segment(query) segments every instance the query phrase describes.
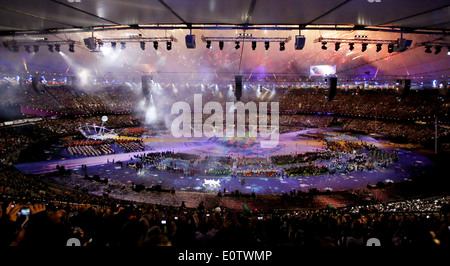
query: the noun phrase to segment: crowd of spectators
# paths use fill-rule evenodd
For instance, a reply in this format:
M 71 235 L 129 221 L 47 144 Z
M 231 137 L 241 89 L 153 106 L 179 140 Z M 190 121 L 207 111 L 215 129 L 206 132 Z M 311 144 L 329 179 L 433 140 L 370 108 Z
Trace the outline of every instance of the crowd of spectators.
M 1 201 L 0 224 L 1 245 L 30 246 L 65 246 L 67 239 L 74 237 L 79 238 L 84 246 L 135 246 L 222 247 L 323 246 L 363 246 L 369 237 L 377 237 L 384 246 L 449 246 L 449 198 L 417 199 L 335 209 L 306 209 L 263 212 L 246 209 L 238 210 L 229 210 L 219 206 L 165 206 L 132 202 L 104 196 L 98 196 L 49 184 L 37 178 L 29 178 L 13 168 L 0 165 L 0 187 Z M 339 90 L 333 102 L 326 99 L 326 91 L 322 89 L 297 89 L 269 99 L 280 101 L 280 124 L 291 126 L 329 126 L 334 119 L 327 114 L 353 117 L 344 123 L 343 129 L 369 133 L 376 132 L 389 137 L 403 137 L 411 141 L 424 141 L 433 135 L 429 127 L 417 124 L 406 124 L 402 121 L 427 119 L 446 114 L 445 103 L 436 91 L 413 91 L 403 100 L 399 102 L 396 91 L 375 90 L 365 91 Z M 123 87 L 113 87 L 96 92 L 76 91 L 67 86 L 40 86 L 37 90 L 30 85 L 25 87 L 15 102 L 2 97 L 2 104 L 24 104 L 32 107 L 72 114 L 110 112 L 133 109 L 139 98 Z M 1 128 L 0 148 L 2 164 L 14 161 L 14 155 L 34 142 L 53 136 L 74 134 L 77 126 L 101 121 L 99 115 L 59 119 L 47 118 L 19 130 L 15 128 Z M 166 151 L 137 156 L 141 163 L 156 166 L 164 160 L 180 160 L 189 163 L 199 162 L 200 158 L 191 154 Z M 313 153 L 272 158 L 271 163 L 278 165 L 298 164 L 318 160 L 328 160 L 333 153 Z M 109 116 L 108 126 L 114 128 L 139 126 L 134 116 L 130 115 Z M 238 168 L 253 165 L 265 170 L 260 173 L 272 173 L 267 160 L 244 158 L 236 161 Z M 321 171 L 320 167 L 312 165 L 286 167 L 285 172 L 298 174 Z M 212 169 L 218 171 L 227 171 L 234 163 L 233 158 L 211 158 L 205 162 L 219 162 L 223 166 Z M 368 155 L 376 160 L 395 160 L 395 154 L 386 154 L 373 150 Z M 335 152 L 348 152 L 361 148 L 345 144 L 345 150 L 331 142 L 329 148 Z M 205 96 L 204 101 L 217 100 L 217 94 L 212 93 Z M 261 96 L 246 96 L 246 100 L 265 101 Z M 242 175 L 248 174 L 249 169 L 240 169 Z M 355 156 L 353 164 L 361 158 Z M 385 121 L 393 118 L 398 121 Z
M 78 133 L 78 127 L 88 124 L 96 124 L 98 125 L 102 123 L 101 116 L 80 116 L 82 117 L 60 118 L 48 118 L 41 121 L 36 124 L 42 131 L 46 131 L 47 135 L 57 136 L 62 135 L 73 134 Z M 108 120 L 105 126 L 110 129 L 127 127 L 136 125 L 139 121 L 132 115 L 109 115 Z
M 285 95 L 280 96 L 280 110 L 298 111 L 302 113 L 326 114 L 330 113 L 334 115 L 348 115 L 357 117 L 388 118 L 406 120 L 422 120 L 425 118 L 444 117 L 446 110 L 445 106 L 446 101 L 440 90 L 413 90 L 404 100 L 399 100 L 400 92 L 393 89 L 360 90 L 352 89 L 338 89 L 335 96 L 331 101 L 327 98 L 328 92 L 328 88 L 302 88 L 289 90 Z
M 0 164 L 6 165 L 17 161 L 22 151 L 34 144 L 47 141 L 52 138 L 79 134 L 78 127 L 82 125 L 96 123 L 101 123 L 101 116 L 86 116 L 84 117 L 60 118 L 46 118 L 36 121 L 34 121 L 17 126 L 16 125 L 0 127 Z M 135 124 L 140 122 L 132 115 L 109 115 L 108 126 L 110 128 L 122 128 L 137 125 Z M 103 147 L 101 153 L 108 154 L 112 152 L 108 147 Z M 82 145 L 89 149 L 90 149 L 92 145 Z M 78 154 L 78 151 L 72 150 L 73 154 Z M 97 152 L 92 152 L 91 155 L 97 154 Z M 74 145 L 75 148 L 81 145 Z M 80 150 L 80 154 L 85 153 Z
M 394 89 L 338 89 L 336 95 L 332 101 L 327 100 L 328 88 L 277 88 L 273 89 L 276 93 L 265 94 L 265 87 L 260 94 L 248 93 L 243 96 L 243 102 L 255 102 L 276 101 L 280 103 L 280 124 L 282 131 L 289 130 L 283 127 L 328 127 L 335 121 L 335 117 L 340 117 L 343 129 L 367 133 L 376 133 L 392 139 L 423 143 L 434 137 L 434 117 L 447 123 L 448 101 L 440 90 L 412 90 L 405 99 L 399 100 L 400 92 Z M 30 83 L 20 87 L 1 90 L 2 95 L 8 96 L 3 99 L 0 105 L 23 105 L 38 109 L 70 115 L 91 115 L 103 113 L 132 112 L 142 99 L 142 93 L 134 88 L 123 85 L 118 85 L 89 89 L 83 89 L 75 88 L 69 85 L 41 85 L 35 89 Z M 169 90 L 161 102 L 165 102 L 169 105 L 177 101 L 186 101 L 193 106 L 193 94 L 198 93 L 203 94 L 203 102 L 216 101 L 223 105 L 228 101 L 234 101 L 234 94 L 229 92 L 229 88 L 222 86 L 212 89 L 204 87 L 183 85 L 176 90 Z M 63 133 L 67 130 L 64 125 L 59 125 L 48 126 L 51 131 Z M 449 130 L 442 127 L 438 136 L 448 136 Z M 247 90 L 257 90 L 256 86 L 248 85 Z M 203 114 L 203 122 L 210 116 Z M 126 130 L 125 134 L 139 134 Z M 418 121 L 427 123 L 423 124 L 413 123 Z M 270 126 L 270 114 L 267 120 Z M 184 93 L 189 89 L 190 94 Z
M 21 99 L 19 100 L 24 105 L 33 108 L 56 112 L 63 114 L 89 114 L 104 113 L 129 112 L 134 109 L 135 104 L 138 100 L 139 95 L 135 92 L 125 86 L 108 86 L 103 88 L 89 89 L 75 89 L 71 86 L 67 85 L 41 85 L 35 88 L 31 84 L 27 84 L 22 88 L 18 88 Z
M 28 146 L 32 140 L 29 136 L 25 135 L 15 134 L 14 130 L 10 130 L 5 128 L 0 128 L 0 165 L 4 164 L 8 164 L 10 162 L 15 160 L 19 154 L 21 150 Z
M 11 169 L 2 169 L 0 188 L 2 192 L 0 200 L 1 209 L 0 218 L 1 246 L 16 246 L 29 247 L 37 245 L 45 247 L 57 247 L 66 246 L 68 238 L 78 238 L 83 246 L 98 247 L 141 247 L 172 246 L 182 248 L 260 248 L 283 247 L 344 247 L 365 246 L 368 238 L 378 238 L 384 247 L 446 247 L 450 246 L 449 213 L 449 196 L 438 196 L 427 198 L 417 198 L 393 202 L 379 203 L 361 206 L 357 205 L 340 208 L 329 207 L 321 209 L 268 210 L 268 211 L 250 209 L 244 204 L 241 209 L 229 209 L 219 205 L 211 206 L 200 201 L 197 206 L 186 206 L 183 201 L 179 206 L 168 206 L 128 202 L 110 198 L 101 197 L 54 187 L 48 187 L 46 183 L 23 176 L 10 180 Z

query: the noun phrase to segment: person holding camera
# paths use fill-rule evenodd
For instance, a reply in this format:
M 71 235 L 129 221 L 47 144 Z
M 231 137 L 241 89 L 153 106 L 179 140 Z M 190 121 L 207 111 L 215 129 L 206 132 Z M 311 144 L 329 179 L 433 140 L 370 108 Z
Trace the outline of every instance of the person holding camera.
M 1 245 L 6 246 L 65 246 L 70 232 L 70 228 L 66 226 L 65 222 L 67 218 L 65 210 L 51 211 L 46 210 L 46 205 L 41 203 L 29 205 L 10 203 L 5 211 L 5 215 L 0 217 L 0 225 L 1 231 L 0 233 Z

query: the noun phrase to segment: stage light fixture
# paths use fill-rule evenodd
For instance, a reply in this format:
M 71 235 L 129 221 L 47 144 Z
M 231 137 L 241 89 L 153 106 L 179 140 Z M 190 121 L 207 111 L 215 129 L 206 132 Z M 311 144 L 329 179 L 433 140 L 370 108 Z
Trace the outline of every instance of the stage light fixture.
M 60 51 L 60 44 L 55 44 L 55 51 L 59 53 Z
M 19 46 L 15 45 L 13 47 L 13 52 L 17 52 L 15 53 L 19 52 Z
M 284 42 L 280 42 L 280 51 L 284 51 L 285 49 L 285 43 Z
M 145 50 L 145 42 L 140 42 L 140 46 L 141 50 Z
M 335 51 L 338 51 L 340 49 L 340 45 L 341 43 L 340 42 L 336 42 L 335 45 Z
M 442 46 L 435 46 L 435 54 L 439 54 L 441 52 Z
M 74 44 L 72 43 L 70 44 L 69 45 L 69 52 L 74 53 L 75 52 L 74 48 Z
M 25 45 L 27 46 L 24 46 L 25 51 L 29 53 L 31 53 L 30 47 L 31 48 L 29 45 Z
M 424 51 L 427 53 L 432 53 L 431 48 L 433 46 L 430 45 L 425 46 L 426 50 Z
M 211 41 L 206 41 L 206 47 L 207 49 L 211 49 Z
M 53 45 L 48 45 L 48 49 L 52 54 L 54 52 L 53 47 Z
M 156 41 L 154 41 L 153 44 L 154 49 L 157 50 L 158 50 L 158 42 Z
M 389 44 L 388 45 L 388 53 L 390 53 L 394 52 L 394 45 L 395 44 L 391 43 Z
M 360 51 L 365 52 L 367 49 L 368 43 L 362 43 L 362 50 Z
M 126 48 L 126 43 L 125 42 L 121 42 L 121 50 L 125 50 Z
M 219 41 L 219 48 L 221 51 L 222 49 L 223 51 L 224 43 L 223 41 Z
M 166 48 L 167 50 L 171 50 L 172 48 L 172 42 L 171 41 L 167 41 L 166 44 Z
M 378 44 L 376 44 L 376 52 L 380 52 L 382 49 L 382 44 L 380 43 Z
M 253 41 L 252 44 L 252 50 L 255 50 L 257 45 L 256 41 Z
M 5 41 L 1 43 L 3 44 L 3 46 L 8 49 L 9 47 L 9 43 Z
M 354 48 L 354 43 L 349 43 L 349 49 L 351 52 Z
M 326 50 L 327 50 L 327 45 L 326 47 L 327 43 L 328 42 L 322 42 L 322 46 L 321 49 Z
M 235 45 L 235 49 L 239 49 L 240 47 L 240 42 L 239 41 L 235 41 L 236 47 Z
M 265 50 L 268 50 L 270 46 L 270 42 L 266 41 L 265 44 Z
M 34 54 L 35 52 L 36 54 L 39 50 L 39 45 L 33 45 Z

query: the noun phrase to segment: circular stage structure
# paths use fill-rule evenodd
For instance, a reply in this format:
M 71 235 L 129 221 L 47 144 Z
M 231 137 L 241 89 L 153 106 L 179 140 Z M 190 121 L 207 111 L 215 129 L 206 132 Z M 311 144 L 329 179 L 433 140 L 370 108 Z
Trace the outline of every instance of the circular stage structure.
M 83 126 L 80 126 L 78 129 L 81 134 L 88 139 L 95 140 L 103 140 L 117 138 L 118 134 L 114 133 L 114 131 L 107 128 L 103 126 L 103 123 L 102 123 L 101 127 L 95 124 L 87 124 Z M 102 121 L 104 122 L 108 121 L 107 120 L 107 118 L 106 121 Z

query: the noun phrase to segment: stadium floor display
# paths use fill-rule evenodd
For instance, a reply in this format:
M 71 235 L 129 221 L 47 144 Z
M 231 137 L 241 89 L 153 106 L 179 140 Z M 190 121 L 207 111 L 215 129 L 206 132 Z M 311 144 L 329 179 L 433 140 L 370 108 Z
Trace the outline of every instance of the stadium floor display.
M 307 191 L 311 189 L 338 191 L 361 188 L 381 182 L 399 182 L 407 180 L 431 169 L 434 165 L 429 159 L 412 151 L 393 149 L 389 143 L 374 139 L 368 136 L 337 133 L 330 129 L 314 129 L 280 134 L 278 146 L 271 148 L 262 148 L 257 137 L 250 141 L 246 139 L 242 145 L 226 141 L 209 138 L 175 138 L 168 134 L 155 137 L 144 141 L 146 146 L 144 151 L 128 153 L 119 153 L 90 157 L 82 156 L 62 157 L 56 160 L 22 163 L 14 166 L 25 174 L 43 174 L 56 171 L 56 166 L 63 166 L 75 175 L 95 175 L 125 184 L 141 184 L 147 187 L 156 186 L 172 189 L 176 191 L 213 193 L 239 190 L 242 193 L 255 193 L 259 195 L 275 195 L 288 192 L 294 189 L 298 191 Z M 258 166 L 253 165 L 243 166 L 230 166 L 232 173 L 239 169 L 251 170 L 272 168 L 276 170 L 277 176 L 269 176 L 262 174 L 247 176 L 242 176 L 230 174 L 212 175 L 205 172 L 208 167 L 217 168 L 217 164 L 207 165 L 183 165 L 183 160 L 171 160 L 165 164 L 177 165 L 181 168 L 193 167 L 195 171 L 189 175 L 178 171 L 169 171 L 146 166 L 139 168 L 135 168 L 135 163 L 139 161 L 138 156 L 150 153 L 169 151 L 199 155 L 202 158 L 206 156 L 229 156 L 233 158 L 238 158 L 267 157 L 285 154 L 303 154 L 309 152 L 320 152 L 326 148 L 322 141 L 310 138 L 310 134 L 319 134 L 344 140 L 363 141 L 384 150 L 398 152 L 398 160 L 384 167 L 376 167 L 369 169 L 313 175 L 294 176 L 283 174 L 283 166 L 273 165 Z M 337 159 L 314 161 L 317 166 L 328 166 Z M 86 164 L 86 168 L 80 167 Z

